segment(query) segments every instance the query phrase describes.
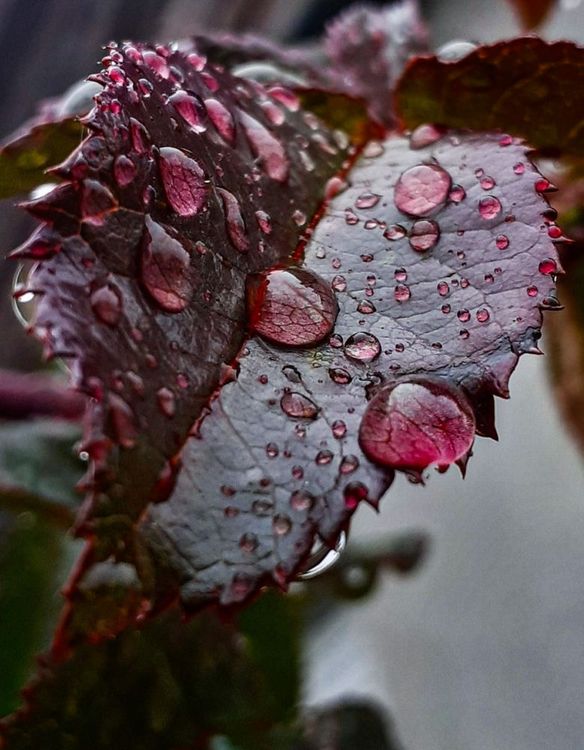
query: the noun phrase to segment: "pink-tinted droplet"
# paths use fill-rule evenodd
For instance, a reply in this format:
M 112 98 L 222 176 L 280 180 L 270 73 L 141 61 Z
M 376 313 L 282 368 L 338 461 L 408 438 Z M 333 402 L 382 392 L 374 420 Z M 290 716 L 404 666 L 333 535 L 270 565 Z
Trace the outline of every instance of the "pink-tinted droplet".
M 480 308 L 476 313 L 476 317 L 478 321 L 478 322 L 483 323 L 488 322 L 489 318 L 490 320 L 490 315 L 489 311 L 485 308 Z
M 436 142 L 444 135 L 444 130 L 432 124 L 421 124 L 411 133 L 410 140 L 410 147 L 415 150 L 423 148 Z
M 206 113 L 204 105 L 200 97 L 195 94 L 182 90 L 178 90 L 169 97 L 168 101 L 185 121 L 189 124 L 192 130 L 197 133 L 202 133 L 207 129 L 204 121 Z
M 451 188 L 451 177 L 443 168 L 434 164 L 421 164 L 406 170 L 400 177 L 395 187 L 394 199 L 397 209 L 409 215 L 421 217 L 434 213 L 444 205 Z
M 112 284 L 107 284 L 97 288 L 91 293 L 90 300 L 91 307 L 98 320 L 112 327 L 117 325 L 120 319 L 122 312 L 122 298 L 119 289 Z
M 292 528 L 292 524 L 291 519 L 284 515 L 276 515 L 273 520 L 272 524 L 273 530 L 276 535 L 281 536 L 288 534 Z
M 157 392 L 157 397 L 158 405 L 161 411 L 166 417 L 171 418 L 174 416 L 176 409 L 176 402 L 174 393 L 168 387 L 161 387 Z
M 420 471 L 432 464 L 446 466 L 465 456 L 471 448 L 475 433 L 475 420 L 473 411 L 462 391 L 443 381 L 421 378 L 413 378 L 407 381 L 400 381 L 382 388 L 369 402 L 360 426 L 359 441 L 362 449 L 369 459 L 382 465 L 396 469 Z
M 248 284 L 248 308 L 250 328 L 264 338 L 275 343 L 286 346 L 307 346 L 314 345 L 328 336 L 332 331 L 338 310 L 335 296 L 328 284 L 315 274 L 304 269 L 292 268 L 288 269 L 277 269 L 250 277 Z
M 494 179 L 490 176 L 486 175 L 480 181 L 480 185 L 483 190 L 491 190 L 495 187 L 496 183 Z
M 185 309 L 189 303 L 193 290 L 190 274 L 190 258 L 189 254 L 180 242 L 172 237 L 156 222 L 146 215 L 146 240 L 141 261 L 141 279 L 147 291 L 157 304 L 165 311 L 171 313 L 176 313 Z
M 327 449 L 325 449 L 318 452 L 315 458 L 315 461 L 317 465 L 321 466 L 330 464 L 334 456 L 332 452 Z
M 439 282 L 437 286 L 437 290 L 440 296 L 444 297 L 448 295 L 450 291 L 450 288 L 447 282 L 441 281 L 443 282 Z
M 449 200 L 454 203 L 457 204 L 463 201 L 466 196 L 466 192 L 464 188 L 460 185 L 453 185 L 451 190 L 449 194 Z
M 406 234 L 406 229 L 402 225 L 394 224 L 387 227 L 383 234 L 385 238 L 391 241 L 395 241 L 403 238 Z
M 348 358 L 357 362 L 364 363 L 369 363 L 378 357 L 381 351 L 381 346 L 379 341 L 376 337 L 369 333 L 363 332 L 357 332 L 349 337 L 345 342 L 344 351 Z
M 341 439 L 345 436 L 347 431 L 347 427 L 344 421 L 340 420 L 336 420 L 331 424 L 331 429 L 333 436 L 337 439 Z
M 150 137 L 148 132 L 144 125 L 134 118 L 130 118 L 130 133 L 133 150 L 139 154 L 143 154 L 147 153 L 150 147 Z
M 136 166 L 132 160 L 125 155 L 121 154 L 116 159 L 114 163 L 114 177 L 117 184 L 121 187 L 125 187 L 132 182 L 136 174 L 137 170 Z
M 289 111 L 296 112 L 300 107 L 300 101 L 297 95 L 292 92 L 291 90 L 281 86 L 273 86 L 268 88 L 267 92 L 271 98 L 285 106 Z
M 411 297 L 411 292 L 408 286 L 401 284 L 397 284 L 394 290 L 394 296 L 395 300 L 402 303 L 408 301 Z
M 438 224 L 431 220 L 416 220 L 410 230 L 409 239 L 409 243 L 413 250 L 420 253 L 428 251 L 436 245 L 440 237 L 440 230 Z
M 282 397 L 280 403 L 283 412 L 289 417 L 296 419 L 315 419 L 318 415 L 319 409 L 315 403 L 308 397 L 298 392 L 288 391 Z
M 146 50 L 142 54 L 143 62 L 153 71 L 163 79 L 169 79 L 170 71 L 167 63 L 165 59 L 154 51 Z
M 345 385 L 349 384 L 352 380 L 352 376 L 346 369 L 337 367 L 329 368 L 329 375 L 331 379 L 337 384 L 341 385 Z
M 467 309 L 462 309 L 457 312 L 457 316 L 460 321 L 463 322 L 468 322 L 470 319 L 470 311 Z
M 225 215 L 225 220 L 226 230 L 229 238 L 236 250 L 240 252 L 247 252 L 250 246 L 245 223 L 239 202 L 234 194 L 223 188 L 217 188 L 217 192 L 221 198 Z
M 260 161 L 267 175 L 278 182 L 286 181 L 289 171 L 289 161 L 282 143 L 278 140 L 257 120 L 239 109 L 239 118 L 247 139 L 254 154 Z
M 272 226 L 271 219 L 268 213 L 259 209 L 255 214 L 258 225 L 263 234 L 269 235 L 272 231 Z
M 529 286 L 526 291 L 529 297 L 536 297 L 538 293 L 538 288 L 535 286 Z
M 337 275 L 332 278 L 331 285 L 332 289 L 337 292 L 342 292 L 346 291 L 347 286 L 347 282 L 345 277 L 341 275 Z
M 496 238 L 496 245 L 499 250 L 505 250 L 509 245 L 509 240 L 507 236 L 505 235 L 498 235 Z
M 207 190 L 204 173 L 198 163 L 180 150 L 173 147 L 164 147 L 160 149 L 159 166 L 165 193 L 169 203 L 175 212 L 181 216 L 192 216 L 198 213 L 206 202 Z
M 339 466 L 339 470 L 341 474 L 346 475 L 351 473 L 355 471 L 359 466 L 359 459 L 355 455 L 350 454 L 342 458 Z
M 515 174 L 520 175 L 524 174 L 525 170 L 525 166 L 523 162 L 519 162 L 514 165 L 513 170 Z
M 361 300 L 357 306 L 357 311 L 362 314 L 368 315 L 376 312 L 376 308 L 374 304 L 368 300 Z
M 345 220 L 348 225 L 356 225 L 359 221 L 359 219 L 357 215 L 350 209 L 346 209 L 345 212 Z
M 220 135 L 228 144 L 233 145 L 235 141 L 235 125 L 233 117 L 229 111 L 218 99 L 212 98 L 206 98 L 204 102 L 209 118 L 217 131 Z
M 491 220 L 496 218 L 501 213 L 502 207 L 500 201 L 494 196 L 486 196 L 479 201 L 479 212 L 482 218 L 486 220 Z
M 399 268 L 394 271 L 394 277 L 396 281 L 401 282 L 405 282 L 407 279 L 407 272 L 405 268 Z
M 380 195 L 375 193 L 370 192 L 366 192 L 357 197 L 355 202 L 355 206 L 360 209 L 369 209 L 377 205 L 381 197 Z
M 545 275 L 551 275 L 557 272 L 557 264 L 555 260 L 551 259 L 546 259 L 541 261 L 539 265 L 539 272 Z
M 364 484 L 357 482 L 351 482 L 344 488 L 344 499 L 345 507 L 349 510 L 355 510 L 360 503 L 367 500 L 368 492 Z

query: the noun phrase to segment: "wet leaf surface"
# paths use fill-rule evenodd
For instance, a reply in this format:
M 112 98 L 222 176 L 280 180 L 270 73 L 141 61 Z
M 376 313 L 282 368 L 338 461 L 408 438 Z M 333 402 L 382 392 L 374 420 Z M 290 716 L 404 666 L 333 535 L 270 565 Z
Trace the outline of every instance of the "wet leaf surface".
M 584 85 L 584 50 L 571 42 L 548 43 L 540 39 L 526 37 L 480 47 L 456 62 L 443 62 L 437 57 L 422 57 L 411 61 L 398 84 L 395 94 L 396 111 L 406 127 L 413 128 L 423 123 L 436 123 L 452 127 L 468 128 L 481 131 L 500 130 L 525 138 L 530 145 L 552 154 L 563 153 L 584 154 L 584 110 L 579 93 Z
M 188 609 L 208 601 L 237 604 L 271 581 L 284 588 L 303 567 L 315 541 L 332 547 L 361 501 L 376 505 L 398 468 L 418 474 L 430 464 L 464 466 L 476 432 L 493 436 L 493 394 L 507 396 L 507 382 L 520 353 L 536 350 L 542 311 L 552 291 L 557 263 L 553 240 L 561 237 L 542 194 L 551 187 L 528 162 L 524 146 L 510 138 L 417 130 L 410 139 L 396 135 L 369 142 L 357 157 L 345 134 L 329 130 L 285 88 L 236 78 L 197 53 L 129 46 L 113 51 L 101 79 L 106 87 L 87 123 L 93 133 L 58 171 L 66 183 L 27 207 L 46 223 L 19 252 L 39 260 L 28 287 L 39 293 L 34 328 L 49 354 L 72 357 L 75 383 L 93 398 L 92 426 L 84 444 L 92 460 L 94 491 L 78 526 L 91 542 L 68 590 L 71 604 L 56 641 L 59 648 L 92 632 L 103 636 L 179 597 Z

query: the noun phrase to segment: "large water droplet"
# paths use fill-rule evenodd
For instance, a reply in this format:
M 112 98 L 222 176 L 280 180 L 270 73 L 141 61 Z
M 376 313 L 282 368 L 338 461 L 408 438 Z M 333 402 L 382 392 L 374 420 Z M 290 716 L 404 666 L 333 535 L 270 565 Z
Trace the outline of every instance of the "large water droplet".
M 120 290 L 112 284 L 108 284 L 95 289 L 90 296 L 90 302 L 93 312 L 100 321 L 110 326 L 115 326 L 119 322 L 122 311 L 122 300 Z
M 189 273 L 190 265 L 190 256 L 181 243 L 172 237 L 158 224 L 146 215 L 146 241 L 141 262 L 141 276 L 143 283 L 151 297 L 155 300 L 165 312 L 176 313 L 185 309 L 189 303 L 193 289 Z
M 287 416 L 296 419 L 315 419 L 318 415 L 319 410 L 317 406 L 311 399 L 300 393 L 296 392 L 286 392 L 282 397 L 280 403 L 282 409 Z
M 371 334 L 364 332 L 359 332 L 350 336 L 345 343 L 344 350 L 347 357 L 355 361 L 363 363 L 369 363 L 379 356 L 381 350 L 381 346 L 379 340 Z
M 421 164 L 406 170 L 400 177 L 395 187 L 394 199 L 396 207 L 402 212 L 412 216 L 426 216 L 435 212 L 443 206 L 449 194 L 451 186 L 451 176 L 441 167 L 434 164 Z
M 195 94 L 182 90 L 178 90 L 169 97 L 168 101 L 186 122 L 191 126 L 192 130 L 198 133 L 204 132 L 207 129 L 204 123 L 205 111 L 205 107 L 201 99 Z
M 475 433 L 475 420 L 473 411 L 462 391 L 443 381 L 420 378 L 414 378 L 408 381 L 401 381 L 382 388 L 369 403 L 360 426 L 359 439 L 362 450 L 374 462 L 396 469 L 420 471 L 432 464 L 446 466 L 465 456 L 471 448 Z
M 168 201 L 175 212 L 182 216 L 192 216 L 199 212 L 205 203 L 207 190 L 204 173 L 199 164 L 177 148 L 170 147 L 162 147 L 160 151 L 159 165 L 164 188 Z
M 268 176 L 279 182 L 283 182 L 287 179 L 289 170 L 289 162 L 283 146 L 265 127 L 252 117 L 239 109 L 239 118 L 244 130 L 246 137 L 255 156 L 261 161 L 262 165 Z
M 329 285 L 313 273 L 299 268 L 277 269 L 250 277 L 248 284 L 248 301 L 249 321 L 251 329 L 272 342 L 288 346 L 309 346 L 317 343 L 329 335 L 333 327 L 337 312 L 336 298 Z

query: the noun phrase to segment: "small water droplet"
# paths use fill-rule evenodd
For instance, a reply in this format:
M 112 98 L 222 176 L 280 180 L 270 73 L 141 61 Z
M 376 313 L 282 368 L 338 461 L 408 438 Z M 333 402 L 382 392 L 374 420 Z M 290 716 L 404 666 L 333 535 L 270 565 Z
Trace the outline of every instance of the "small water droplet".
M 279 454 L 279 449 L 276 443 L 271 442 L 266 445 L 266 453 L 269 458 L 274 458 L 278 456 Z
M 331 284 L 332 289 L 337 292 L 342 292 L 346 291 L 347 283 L 345 277 L 341 275 L 337 275 L 333 277 Z
M 160 410 L 166 417 L 171 418 L 175 415 L 176 407 L 175 395 L 168 387 L 162 387 L 157 392 L 157 399 Z
M 122 154 L 117 157 L 114 163 L 114 177 L 117 183 L 120 187 L 124 187 L 132 182 L 136 174 L 137 170 L 135 165 L 131 159 L 125 155 Z
M 437 290 L 440 296 L 444 297 L 448 295 L 450 291 L 450 288 L 447 282 L 441 281 L 443 282 L 439 282 L 437 286 Z
M 357 215 L 350 209 L 346 209 L 345 212 L 345 220 L 348 225 L 356 225 L 359 221 L 359 219 Z
M 395 286 L 394 292 L 394 296 L 395 300 L 402 303 L 408 301 L 411 297 L 411 292 L 408 286 L 400 284 Z
M 229 111 L 219 100 L 212 98 L 206 98 L 204 102 L 209 118 L 217 131 L 226 142 L 232 146 L 235 142 L 235 125 L 233 117 Z
M 466 192 L 461 185 L 453 185 L 451 190 L 449 194 L 449 200 L 454 203 L 457 204 L 461 202 L 466 198 Z
M 243 253 L 249 251 L 249 242 L 245 223 L 239 202 L 233 194 L 225 189 L 221 188 L 216 188 L 221 198 L 225 215 L 226 230 L 229 238 L 236 250 Z
M 414 150 L 420 149 L 430 145 L 441 139 L 445 131 L 432 124 L 422 124 L 413 130 L 410 137 L 410 147 Z
M 328 336 L 333 328 L 338 309 L 335 296 L 329 285 L 316 275 L 304 269 L 303 268 L 279 269 L 251 276 L 248 281 L 248 300 L 249 324 L 251 329 L 268 340 L 278 344 L 289 346 L 303 346 L 314 345 Z
M 292 493 L 290 497 L 290 505 L 294 511 L 305 512 L 311 510 L 314 504 L 314 497 L 309 493 L 302 490 L 299 490 Z
M 262 232 L 267 235 L 271 234 L 272 230 L 271 218 L 267 212 L 260 210 L 255 212 L 256 219 L 259 227 Z
M 239 541 L 239 545 L 243 552 L 249 554 L 253 553 L 258 547 L 258 541 L 256 535 L 251 533 L 246 533 L 241 536 Z
M 470 319 L 470 313 L 468 309 L 462 309 L 457 312 L 457 316 L 460 321 L 463 322 L 468 322 Z
M 360 209 L 369 209 L 377 205 L 381 197 L 380 195 L 375 193 L 369 192 L 365 192 L 358 197 L 355 202 L 355 206 Z
M 441 167 L 437 165 L 421 164 L 406 170 L 400 177 L 395 187 L 394 198 L 396 207 L 402 212 L 412 216 L 426 216 L 438 210 L 444 205 L 451 188 L 451 179 L 449 174 Z
M 409 243 L 413 250 L 420 253 L 425 252 L 434 247 L 437 243 L 440 237 L 440 229 L 436 222 L 429 220 L 416 220 L 410 230 L 409 239 Z
M 367 315 L 376 312 L 376 306 L 368 300 L 361 300 L 357 306 L 357 310 L 359 313 Z
M 359 459 L 354 455 L 351 454 L 344 457 L 340 463 L 339 470 L 341 474 L 346 475 L 355 471 L 359 466 Z
M 90 298 L 90 302 L 93 312 L 100 321 L 112 327 L 118 324 L 122 311 L 122 299 L 120 291 L 113 284 L 108 284 L 99 287 L 93 291 Z
M 528 296 L 533 298 L 533 297 L 537 296 L 538 292 L 538 288 L 535 286 L 529 286 L 526 291 L 527 291 Z
M 515 174 L 520 175 L 524 174 L 525 170 L 525 166 L 523 162 L 519 162 L 514 165 L 513 170 Z
M 287 535 L 290 531 L 292 527 L 292 523 L 289 517 L 284 515 L 276 515 L 273 520 L 273 532 L 278 536 L 282 536 Z
M 459 336 L 463 339 L 468 339 L 470 335 L 468 330 L 464 329 L 461 329 L 459 332 Z
M 273 508 L 273 503 L 269 500 L 255 500 L 252 504 L 252 511 L 256 516 L 261 517 L 265 517 L 271 515 Z
M 178 90 L 169 97 L 168 101 L 185 121 L 189 124 L 192 130 L 197 133 L 202 133 L 207 129 L 204 120 L 206 113 L 205 106 L 200 97 L 193 93 L 182 90 Z
M 153 71 L 163 79 L 168 79 L 170 74 L 168 65 L 164 57 L 151 50 L 144 50 L 142 53 L 143 62 Z
M 169 203 L 175 212 L 181 216 L 191 216 L 197 214 L 203 206 L 206 200 L 207 188 L 205 182 L 205 175 L 198 163 L 178 149 L 171 147 L 162 147 L 160 151 L 159 166 L 165 193 Z
M 451 305 L 449 304 L 445 304 L 441 306 L 441 310 L 443 314 L 449 314 L 451 311 Z
M 476 313 L 476 317 L 478 321 L 478 322 L 483 323 L 487 322 L 490 318 L 490 314 L 488 310 L 484 308 L 480 308 Z
M 383 234 L 385 238 L 391 241 L 395 241 L 403 238 L 406 234 L 406 229 L 402 225 L 398 224 L 394 224 L 387 227 Z
M 479 201 L 479 212 L 482 218 L 486 220 L 491 220 L 496 218 L 501 213 L 502 207 L 500 202 L 495 196 L 486 196 Z
M 189 273 L 190 269 L 190 256 L 181 243 L 172 237 L 158 224 L 146 215 L 146 240 L 141 262 L 141 276 L 143 283 L 150 295 L 165 312 L 176 313 L 185 309 L 189 303 L 192 295 L 193 289 Z
M 282 409 L 287 416 L 296 419 L 314 419 L 318 416 L 319 410 L 317 406 L 311 399 L 300 393 L 288 391 L 282 397 L 280 403 Z
M 299 210 L 295 210 L 292 215 L 292 219 L 297 226 L 302 226 L 306 224 L 307 218 L 305 213 Z
M 494 188 L 496 184 L 495 179 L 490 176 L 484 176 L 480 181 L 480 185 L 483 190 L 492 190 L 493 186 Z
M 315 458 L 315 461 L 317 465 L 321 466 L 330 464 L 333 458 L 334 454 L 329 450 L 325 449 L 318 452 Z
M 347 357 L 355 361 L 363 363 L 369 363 L 378 357 L 381 351 L 381 346 L 378 339 L 371 334 L 363 332 L 357 332 L 349 337 L 346 342 L 344 347 L 344 351 Z
M 333 436 L 338 439 L 342 439 L 346 435 L 347 429 L 345 422 L 341 420 L 335 420 L 332 424 L 331 428 Z
M 346 369 L 337 367 L 329 368 L 329 375 L 332 380 L 337 384 L 346 385 L 352 381 L 352 376 Z
M 465 57 L 473 52 L 477 48 L 477 44 L 464 40 L 451 40 L 443 45 L 437 50 L 436 55 L 441 62 L 455 62 Z
M 545 275 L 551 275 L 557 273 L 557 264 L 555 260 L 551 259 L 546 259 L 541 261 L 539 265 L 539 272 Z

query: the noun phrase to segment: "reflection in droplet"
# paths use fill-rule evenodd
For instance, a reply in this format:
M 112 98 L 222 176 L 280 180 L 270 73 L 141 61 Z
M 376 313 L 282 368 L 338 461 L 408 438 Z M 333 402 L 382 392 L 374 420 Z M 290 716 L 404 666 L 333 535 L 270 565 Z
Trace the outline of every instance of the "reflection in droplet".
M 379 341 L 376 337 L 369 333 L 363 332 L 357 332 L 349 337 L 345 342 L 344 351 L 347 357 L 357 362 L 368 363 L 378 357 L 381 351 L 381 346 Z
M 448 196 L 451 186 L 451 177 L 443 168 L 435 164 L 420 164 L 405 171 L 400 177 L 395 187 L 394 198 L 396 207 L 402 212 L 412 216 L 423 217 L 435 212 L 443 206 Z
M 159 224 L 155 222 L 147 215 L 145 219 L 146 225 L 145 235 L 146 239 L 141 261 L 141 278 L 144 285 L 150 295 L 165 312 L 176 313 L 185 309 L 189 303 L 193 290 L 190 274 L 190 258 L 189 254 L 180 242 L 169 235 Z
M 204 173 L 198 163 L 178 149 L 171 147 L 162 147 L 160 151 L 159 166 L 165 193 L 169 203 L 175 212 L 181 216 L 191 216 L 197 214 L 205 203 L 207 190 Z

